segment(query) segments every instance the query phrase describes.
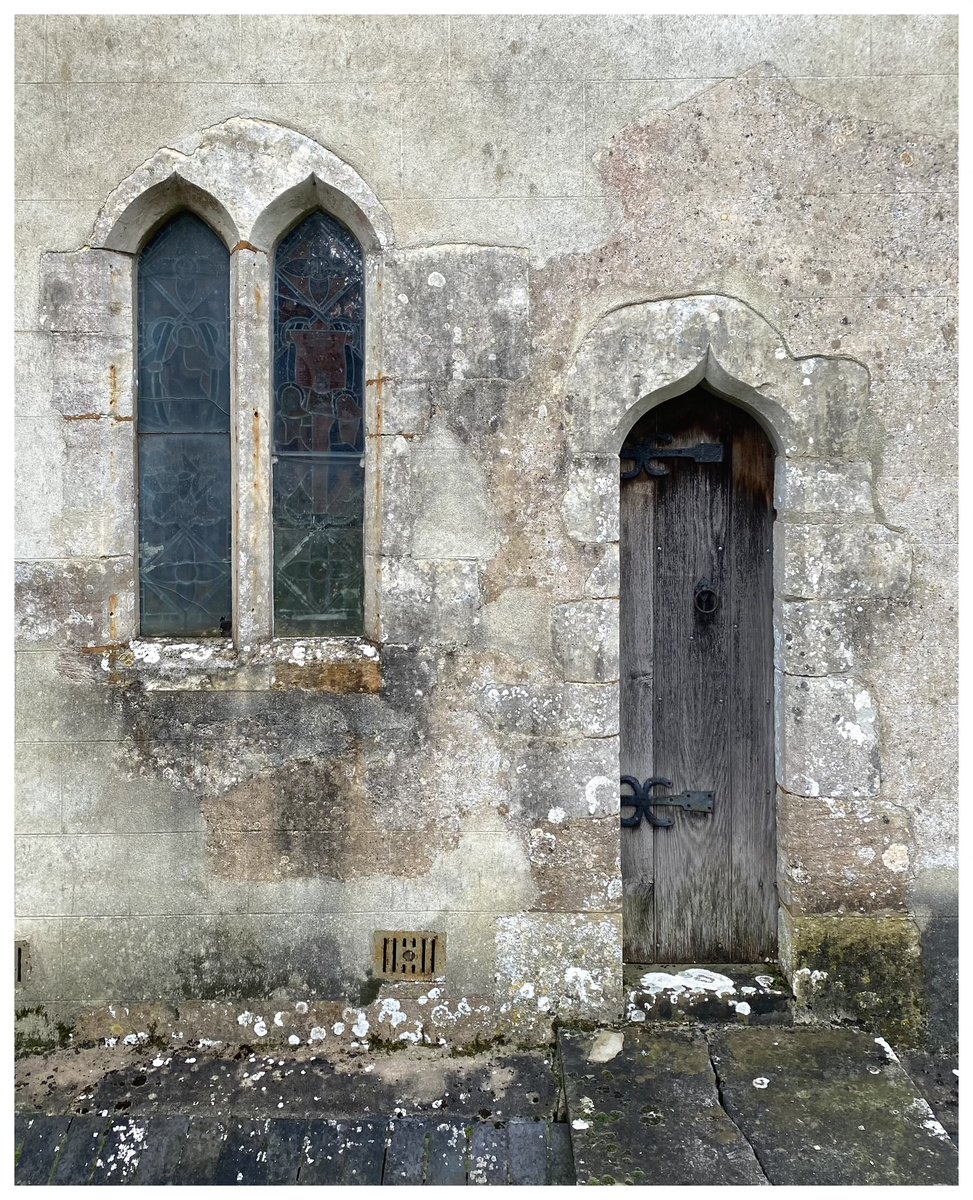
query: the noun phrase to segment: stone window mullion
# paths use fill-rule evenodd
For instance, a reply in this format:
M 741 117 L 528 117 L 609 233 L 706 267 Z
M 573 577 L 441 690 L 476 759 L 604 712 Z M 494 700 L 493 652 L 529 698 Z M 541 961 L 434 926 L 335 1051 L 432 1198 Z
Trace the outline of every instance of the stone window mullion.
M 272 425 L 270 263 L 266 253 L 239 244 L 231 255 L 231 389 L 233 480 L 234 610 L 233 639 L 238 648 L 266 641 L 272 636 L 271 435 Z

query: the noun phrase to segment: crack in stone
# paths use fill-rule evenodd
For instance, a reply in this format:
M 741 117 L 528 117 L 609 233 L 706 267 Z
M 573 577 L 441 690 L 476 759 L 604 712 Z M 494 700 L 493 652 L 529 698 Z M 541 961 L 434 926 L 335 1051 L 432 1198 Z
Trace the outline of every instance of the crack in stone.
M 737 1130 L 743 1140 L 748 1146 L 761 1173 L 769 1185 L 773 1182 L 767 1172 L 766 1167 L 754 1145 L 746 1135 L 744 1131 L 731 1115 L 724 1100 L 723 1089 L 723 1083 L 709 1039 L 705 1030 L 699 1029 L 706 1046 L 710 1065 L 713 1072 L 714 1082 L 720 1107 L 733 1127 Z

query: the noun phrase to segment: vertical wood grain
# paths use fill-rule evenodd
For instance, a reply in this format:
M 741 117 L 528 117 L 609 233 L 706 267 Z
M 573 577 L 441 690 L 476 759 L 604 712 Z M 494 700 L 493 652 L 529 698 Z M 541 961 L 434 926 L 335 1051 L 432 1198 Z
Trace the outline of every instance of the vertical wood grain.
M 753 962 L 776 952 L 775 842 L 773 789 L 772 623 L 771 557 L 773 454 L 765 435 L 746 412 L 699 388 L 654 409 L 633 429 L 626 444 L 635 446 L 654 434 L 671 434 L 673 449 L 719 440 L 725 447 L 722 464 L 666 459 L 667 476 L 624 482 L 621 495 L 621 773 L 671 778 L 673 792 L 710 789 L 716 793 L 714 812 L 707 816 L 659 807 L 656 815 L 676 822 L 670 830 L 622 829 L 624 955 L 627 962 Z M 707 579 L 721 598 L 715 614 L 699 614 L 694 605 L 694 587 Z
M 621 556 L 620 609 L 620 772 L 643 780 L 652 773 L 652 640 L 646 633 L 652 629 L 653 595 L 652 571 L 654 482 L 643 476 L 622 485 L 620 501 Z M 638 828 L 621 829 L 621 861 L 623 885 L 623 956 L 626 962 L 652 962 L 655 955 L 653 828 L 644 821 Z

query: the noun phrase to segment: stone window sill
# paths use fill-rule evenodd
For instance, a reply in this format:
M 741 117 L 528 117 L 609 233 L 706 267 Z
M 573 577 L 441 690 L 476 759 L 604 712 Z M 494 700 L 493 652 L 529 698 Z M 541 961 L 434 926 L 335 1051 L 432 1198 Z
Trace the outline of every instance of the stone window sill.
M 236 690 L 240 691 L 297 690 L 343 694 L 380 692 L 384 678 L 380 646 L 364 638 L 279 638 L 238 648 L 228 639 L 141 638 L 115 645 L 89 648 L 89 653 L 101 654 L 101 667 L 109 683 L 120 687 L 138 683 L 147 690 L 175 691 Z

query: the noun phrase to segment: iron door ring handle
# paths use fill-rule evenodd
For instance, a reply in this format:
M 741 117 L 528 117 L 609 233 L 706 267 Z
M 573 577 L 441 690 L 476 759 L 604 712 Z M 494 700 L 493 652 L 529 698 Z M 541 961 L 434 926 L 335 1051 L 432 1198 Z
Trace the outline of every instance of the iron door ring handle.
M 699 613 L 709 615 L 715 612 L 719 606 L 720 599 L 718 594 L 709 581 L 699 581 L 694 590 L 694 606 Z

